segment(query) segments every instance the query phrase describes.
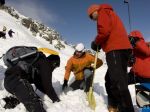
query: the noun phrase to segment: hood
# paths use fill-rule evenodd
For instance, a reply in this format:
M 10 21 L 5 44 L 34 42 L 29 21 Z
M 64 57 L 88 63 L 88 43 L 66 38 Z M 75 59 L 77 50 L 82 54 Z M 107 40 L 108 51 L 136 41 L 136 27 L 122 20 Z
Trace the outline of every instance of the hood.
M 135 31 L 130 32 L 129 37 L 132 36 L 132 37 L 137 38 L 143 39 L 143 36 L 141 32 L 137 30 L 133 30 Z
M 107 4 L 101 4 L 99 10 L 104 9 L 108 9 L 113 11 L 113 9 L 111 5 Z

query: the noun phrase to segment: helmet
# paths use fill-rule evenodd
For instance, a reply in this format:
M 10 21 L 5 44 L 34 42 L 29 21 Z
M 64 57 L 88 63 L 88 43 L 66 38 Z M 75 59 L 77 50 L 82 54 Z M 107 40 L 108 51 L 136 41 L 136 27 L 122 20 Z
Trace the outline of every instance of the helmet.
M 75 50 L 78 51 L 83 51 L 85 48 L 83 43 L 80 43 L 76 45 Z

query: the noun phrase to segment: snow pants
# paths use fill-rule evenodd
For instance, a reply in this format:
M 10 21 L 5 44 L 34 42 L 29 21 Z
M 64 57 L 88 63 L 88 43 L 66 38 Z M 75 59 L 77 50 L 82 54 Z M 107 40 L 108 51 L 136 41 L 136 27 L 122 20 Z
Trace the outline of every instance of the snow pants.
M 82 80 L 75 80 L 71 85 L 70 83 L 70 87 L 74 90 L 80 89 L 84 89 L 85 92 L 88 92 L 92 82 L 93 75 L 93 71 L 94 70 L 90 69 L 86 68 L 88 69 L 84 69 L 84 79 Z
M 20 74 L 21 75 L 25 74 L 23 70 L 20 67 L 16 66 L 14 67 L 13 67 L 7 70 L 5 74 L 4 85 L 6 90 L 16 96 L 19 101 L 23 103 L 26 108 L 29 112 L 46 112 L 43 107 L 42 103 L 40 99 L 34 91 L 32 87 L 28 81 L 28 80 L 20 78 Z
M 136 75 L 132 72 L 129 72 L 128 75 L 128 82 L 129 86 L 130 84 L 143 83 L 150 83 L 150 78 L 144 78 Z
M 129 55 L 129 50 L 113 50 L 115 51 L 108 52 L 106 55 L 106 59 L 108 67 L 108 69 L 105 78 L 105 85 L 108 96 L 108 105 L 113 106 L 117 106 L 119 108 L 119 112 L 134 112 L 134 110 L 130 94 L 128 88 L 128 84 L 127 67 Z

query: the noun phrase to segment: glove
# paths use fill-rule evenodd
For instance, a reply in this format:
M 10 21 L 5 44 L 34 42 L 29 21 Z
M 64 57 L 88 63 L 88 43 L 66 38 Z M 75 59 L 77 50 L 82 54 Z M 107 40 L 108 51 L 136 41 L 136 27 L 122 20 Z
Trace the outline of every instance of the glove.
M 68 86 L 68 79 L 67 81 L 65 78 L 64 83 L 62 87 L 63 92 Z
M 54 101 L 53 102 L 53 103 L 58 102 L 60 102 L 60 99 L 59 98 Z
M 136 59 L 134 55 L 132 54 L 130 54 L 128 64 L 129 67 L 133 66 L 136 61 Z
M 137 37 L 131 37 L 133 36 L 129 37 L 130 42 L 133 48 L 137 46 L 136 45 L 137 41 L 141 40 Z
M 92 40 L 91 47 L 94 51 L 97 51 L 97 48 L 99 52 L 101 48 L 101 47 L 102 46 L 98 45 L 93 41 Z
M 11 96 L 10 97 L 6 97 L 2 99 L 7 103 L 4 105 L 5 110 L 6 109 L 12 109 L 16 107 L 20 102 L 18 99 Z

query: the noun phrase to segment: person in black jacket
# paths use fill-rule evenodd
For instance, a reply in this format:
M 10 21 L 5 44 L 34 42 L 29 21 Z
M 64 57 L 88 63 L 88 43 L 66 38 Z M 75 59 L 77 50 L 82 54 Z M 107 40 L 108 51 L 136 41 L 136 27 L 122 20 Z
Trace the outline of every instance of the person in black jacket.
M 12 30 L 11 28 L 8 32 L 9 37 L 13 37 L 13 35 L 12 34 L 16 32 L 12 31 Z
M 5 4 L 5 0 L 0 0 L 0 6 L 3 6 Z
M 51 55 L 47 57 L 41 52 L 38 59 L 35 62 L 32 66 L 32 70 L 28 70 L 31 72 L 27 73 L 19 66 L 18 65 L 8 68 L 5 73 L 4 84 L 5 89 L 9 92 L 16 96 L 17 99 L 24 104 L 24 105 L 29 112 L 46 112 L 43 107 L 41 101 L 39 97 L 35 92 L 31 84 L 34 84 L 36 87 L 38 89 L 45 94 L 51 99 L 53 103 L 55 102 L 59 102 L 60 100 L 57 95 L 52 85 L 52 73 L 54 69 L 60 65 L 60 57 L 57 55 Z M 31 58 L 26 61 L 30 61 L 34 59 L 36 57 L 29 57 Z M 34 77 L 33 74 L 33 69 L 34 71 Z M 7 108 L 7 106 L 4 107 Z M 8 108 L 10 108 L 9 106 Z

